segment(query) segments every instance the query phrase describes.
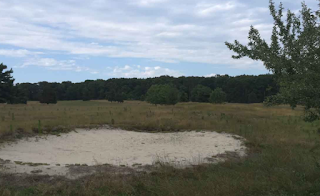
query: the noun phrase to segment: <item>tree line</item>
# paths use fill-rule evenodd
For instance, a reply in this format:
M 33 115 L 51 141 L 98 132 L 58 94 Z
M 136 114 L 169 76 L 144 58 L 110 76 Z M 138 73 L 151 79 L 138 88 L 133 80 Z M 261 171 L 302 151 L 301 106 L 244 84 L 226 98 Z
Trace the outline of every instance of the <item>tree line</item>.
M 11 76 L 13 70 L 5 71 L 6 66 L 2 65 L 0 91 L 0 102 L 15 103 L 26 103 L 26 101 L 39 101 L 43 103 L 56 103 L 57 101 L 72 100 L 81 100 L 85 101 L 106 99 L 110 101 L 121 102 L 125 100 L 147 100 L 147 95 L 149 95 L 149 101 L 151 96 L 151 91 L 163 93 L 163 99 L 171 100 L 167 102 L 210 102 L 210 98 L 213 91 L 217 88 L 225 94 L 225 102 L 236 103 L 261 103 L 269 96 L 277 94 L 279 89 L 272 75 L 266 74 L 267 75 L 253 76 L 245 75 L 233 77 L 226 75 L 217 76 L 208 78 L 206 77 L 180 77 L 178 78 L 166 76 L 144 79 L 133 78 L 129 79 L 123 78 L 114 78 L 106 80 L 99 79 L 97 80 L 89 80 L 79 83 L 73 83 L 69 81 L 58 83 L 41 82 L 37 83 L 20 83 L 13 85 L 14 80 Z M 165 89 L 161 91 L 161 85 L 166 85 Z

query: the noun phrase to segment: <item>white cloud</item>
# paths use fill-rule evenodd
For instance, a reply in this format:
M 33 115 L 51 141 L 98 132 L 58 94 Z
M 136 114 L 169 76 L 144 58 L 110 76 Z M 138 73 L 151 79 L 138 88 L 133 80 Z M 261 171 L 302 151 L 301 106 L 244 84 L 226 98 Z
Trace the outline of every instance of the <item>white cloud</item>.
M 35 66 L 44 67 L 49 70 L 64 71 L 70 71 L 81 72 L 85 71 L 90 73 L 93 74 L 98 74 L 99 72 L 87 67 L 77 65 L 75 60 L 58 60 L 51 58 L 33 58 L 35 59 L 30 59 L 26 60 L 20 68 L 24 68 L 30 66 Z
M 9 49 L 0 49 L 0 56 L 17 57 L 25 57 L 31 55 L 35 55 L 44 54 L 41 52 L 33 52 L 23 49 L 16 50 L 12 49 L 11 50 Z
M 221 11 L 226 11 L 234 9 L 239 6 L 239 5 L 234 2 L 225 2 L 227 3 L 217 4 L 213 4 L 201 3 L 196 6 L 199 8 L 198 14 L 201 16 L 207 16 L 215 13 Z
M 184 75 L 178 71 L 165 68 L 159 66 L 153 67 L 143 67 L 138 65 L 136 66 L 132 66 L 126 65 L 123 67 L 116 67 L 112 69 L 111 68 L 112 72 L 108 72 L 105 74 L 111 77 L 131 78 L 135 77 L 138 78 L 147 78 L 160 76 L 165 75 L 175 76 L 176 77 Z
M 61 61 L 60 63 L 56 60 L 51 58 L 42 58 L 38 59 L 30 59 L 25 62 L 22 66 L 22 67 L 26 67 L 30 65 L 46 67 L 52 67 L 57 65 L 60 64 L 65 64 L 65 62 L 62 63 Z M 74 62 L 73 63 L 74 65 Z
M 23 1 L 13 0 L 11 1 L 0 1 L 0 44 L 23 48 L 22 50 L 12 51 L 0 50 L 0 55 L 16 57 L 27 57 L 34 54 L 26 51 L 40 50 L 44 53 L 53 53 L 58 54 L 84 56 L 88 59 L 92 56 L 136 58 L 144 58 L 155 61 L 170 63 L 188 62 L 213 64 L 242 69 L 253 69 L 260 67 L 259 63 L 246 59 L 239 61 L 231 59 L 232 54 L 224 44 L 224 41 L 230 41 L 237 39 L 242 42 L 246 42 L 250 24 L 261 30 L 262 36 L 268 40 L 272 29 L 272 22 L 267 9 L 268 2 L 262 1 L 256 1 L 232 0 L 228 1 L 216 0 L 127 0 L 95 0 L 91 1 L 77 0 L 57 0 L 53 1 L 33 0 Z M 64 64 L 72 64 L 72 62 L 64 62 Z M 54 62 L 40 62 L 49 64 Z
M 168 0 L 132 0 L 131 3 L 132 4 L 140 6 L 154 6 L 156 4 L 165 2 Z
M 213 73 L 211 74 L 209 74 L 204 77 L 214 77 L 218 75 Z

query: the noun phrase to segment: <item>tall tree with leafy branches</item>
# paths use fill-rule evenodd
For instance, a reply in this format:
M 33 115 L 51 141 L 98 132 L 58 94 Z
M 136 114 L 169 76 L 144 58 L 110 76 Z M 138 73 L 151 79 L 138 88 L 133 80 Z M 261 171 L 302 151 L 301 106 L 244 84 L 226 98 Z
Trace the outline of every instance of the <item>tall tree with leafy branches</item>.
M 14 85 L 14 80 L 12 76 L 10 75 L 13 73 L 13 69 L 7 70 L 7 66 L 2 63 L 0 65 L 0 103 L 5 103 L 11 100 L 12 98 L 12 93 Z
M 313 121 L 320 118 L 320 28 L 320 10 L 316 11 L 312 11 L 303 1 L 299 16 L 288 9 L 285 20 L 284 15 L 285 11 L 282 2 L 277 10 L 274 2 L 270 0 L 269 9 L 274 21 L 274 26 L 272 31 L 271 42 L 267 43 L 261 36 L 257 29 L 251 26 L 248 37 L 249 41 L 247 45 L 243 45 L 237 40 L 233 43 L 226 42 L 227 47 L 238 55 L 231 56 L 235 59 L 239 59 L 244 57 L 248 57 L 254 60 L 258 60 L 262 61 L 267 69 L 274 73 L 281 89 L 278 95 L 269 97 L 266 101 L 267 104 L 289 104 L 294 108 L 298 105 L 305 105 L 305 121 Z

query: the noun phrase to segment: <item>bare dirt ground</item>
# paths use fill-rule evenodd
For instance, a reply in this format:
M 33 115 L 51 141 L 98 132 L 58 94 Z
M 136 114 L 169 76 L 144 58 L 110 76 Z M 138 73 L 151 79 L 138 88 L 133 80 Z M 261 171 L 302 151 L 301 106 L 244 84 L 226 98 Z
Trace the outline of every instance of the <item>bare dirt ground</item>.
M 200 131 L 169 133 L 150 133 L 126 131 L 118 129 L 100 128 L 101 129 L 91 130 L 77 129 L 73 132 L 59 136 L 47 136 L 28 138 L 23 139 L 16 142 L 7 143 L 0 146 L 0 172 L 10 174 L 31 174 L 57 176 L 64 176 L 71 179 L 95 173 L 102 168 L 106 171 L 113 171 L 124 172 L 132 170 L 142 170 L 148 166 L 159 164 L 167 164 L 177 167 L 187 167 L 207 163 L 216 163 L 220 161 L 224 161 L 228 155 L 241 157 L 245 155 L 245 147 L 241 138 L 228 134 L 204 131 Z

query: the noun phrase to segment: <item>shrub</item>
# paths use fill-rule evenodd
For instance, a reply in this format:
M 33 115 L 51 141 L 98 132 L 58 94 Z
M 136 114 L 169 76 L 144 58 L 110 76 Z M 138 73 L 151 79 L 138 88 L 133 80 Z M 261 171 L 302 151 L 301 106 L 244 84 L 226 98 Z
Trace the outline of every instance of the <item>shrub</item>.
M 226 102 L 226 94 L 221 88 L 217 88 L 211 93 L 210 98 L 210 102 L 212 103 L 221 104 L 225 102 Z
M 42 90 L 40 99 L 40 103 L 52 104 L 56 104 L 57 102 L 57 97 L 55 92 L 53 88 L 48 84 L 47 85 L 46 84 Z
M 153 104 L 170 105 L 174 105 L 178 103 L 179 101 L 179 91 L 174 87 L 170 85 L 154 85 L 152 86 L 151 86 L 147 93 L 147 96 L 146 101 Z
M 210 88 L 202 85 L 198 85 L 192 90 L 191 95 L 191 101 L 194 102 L 209 102 L 210 94 L 213 91 Z

